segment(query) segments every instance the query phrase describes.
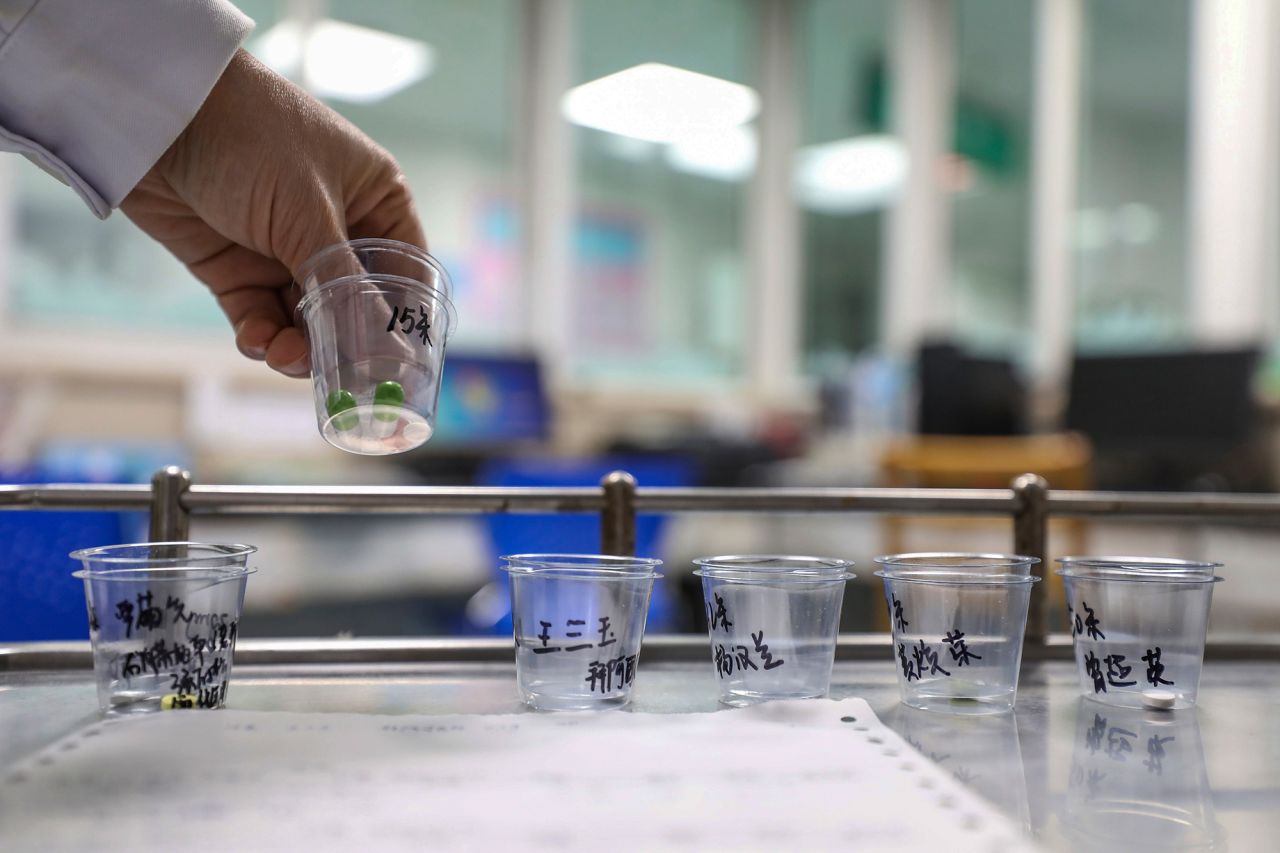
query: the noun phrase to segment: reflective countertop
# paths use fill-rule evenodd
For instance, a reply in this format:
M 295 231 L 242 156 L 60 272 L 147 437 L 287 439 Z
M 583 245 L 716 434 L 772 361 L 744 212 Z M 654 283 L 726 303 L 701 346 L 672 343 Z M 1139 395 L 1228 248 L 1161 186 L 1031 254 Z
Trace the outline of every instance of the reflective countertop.
M 1080 698 L 1072 664 L 1060 660 L 1025 664 L 1015 713 L 983 717 L 959 717 L 911 709 L 899 704 L 894 669 L 888 662 L 838 661 L 833 674 L 833 697 L 865 697 L 882 720 L 923 753 L 1002 810 L 1049 850 L 1280 850 L 1280 663 L 1209 661 L 1204 668 L 1197 710 L 1172 712 L 1117 709 Z M 511 663 L 443 662 L 423 663 L 237 665 L 227 705 L 237 709 L 396 714 L 521 713 Z M 60 671 L 0 671 L 0 769 L 98 717 L 91 672 L 77 669 Z M 632 712 L 682 713 L 718 710 L 710 662 L 645 662 L 636 681 Z M 834 791 L 835 796 L 857 798 L 858 791 Z

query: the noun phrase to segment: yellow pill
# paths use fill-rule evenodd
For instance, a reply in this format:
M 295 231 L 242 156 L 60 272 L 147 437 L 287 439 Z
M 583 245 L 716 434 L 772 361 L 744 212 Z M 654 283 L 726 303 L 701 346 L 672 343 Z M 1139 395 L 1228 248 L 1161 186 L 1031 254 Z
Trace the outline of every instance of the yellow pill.
M 167 694 L 162 698 L 161 707 L 164 710 L 195 708 L 197 703 L 197 696 L 190 694 Z

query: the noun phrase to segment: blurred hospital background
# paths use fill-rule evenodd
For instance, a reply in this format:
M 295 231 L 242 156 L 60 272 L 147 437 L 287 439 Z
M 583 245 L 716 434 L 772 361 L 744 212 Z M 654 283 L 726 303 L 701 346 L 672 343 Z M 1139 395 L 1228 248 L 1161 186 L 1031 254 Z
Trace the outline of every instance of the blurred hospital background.
M 1055 488 L 1272 492 L 1280 481 L 1280 50 L 1280 3 L 1252 0 L 241 0 L 258 27 L 246 47 L 352 120 L 397 156 L 413 187 L 433 252 L 452 273 L 460 321 L 449 347 L 437 435 L 417 452 L 383 459 L 343 455 L 317 434 L 310 383 L 285 379 L 237 355 L 229 326 L 204 288 L 119 214 L 99 223 L 73 193 L 18 157 L 0 157 L 0 481 L 145 482 L 160 465 L 183 464 L 199 483 L 591 485 L 612 468 L 630 469 L 642 485 L 788 486 L 925 485 L 1003 487 L 1022 470 L 1041 471 Z M 260 545 L 243 636 L 494 634 L 509 630 L 495 556 L 505 552 L 597 549 L 595 517 L 449 517 L 194 518 L 193 538 Z M 769 517 L 694 514 L 644 519 L 638 549 L 669 562 L 650 630 L 697 631 L 701 597 L 688 598 L 691 557 L 744 552 L 826 554 L 860 563 L 844 607 L 845 630 L 886 627 L 872 556 L 894 550 L 1008 550 L 1008 522 L 814 515 Z M 138 517 L 95 513 L 0 513 L 0 640 L 75 638 L 88 634 L 68 550 L 144 537 Z M 1138 553 L 1226 562 L 1214 612 L 1218 633 L 1280 628 L 1280 592 L 1270 579 L 1280 534 L 1261 525 L 1209 528 L 1137 521 L 1054 522 L 1051 552 Z

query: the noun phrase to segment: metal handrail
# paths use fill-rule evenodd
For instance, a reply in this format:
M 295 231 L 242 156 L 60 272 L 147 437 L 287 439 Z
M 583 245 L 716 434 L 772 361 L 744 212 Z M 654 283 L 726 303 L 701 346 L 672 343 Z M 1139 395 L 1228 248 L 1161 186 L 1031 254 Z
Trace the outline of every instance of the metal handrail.
M 1116 516 L 1162 518 L 1194 518 L 1203 523 L 1224 523 L 1241 519 L 1280 520 L 1280 495 L 1241 495 L 1050 491 L 1044 479 L 1034 474 L 1021 475 L 1006 489 L 847 488 L 639 488 L 630 473 L 617 471 L 606 476 L 598 487 L 563 488 L 519 487 L 236 486 L 192 484 L 189 473 L 173 465 L 156 473 L 150 486 L 82 484 L 0 485 L 0 510 L 149 510 L 151 541 L 174 541 L 188 538 L 191 514 L 305 514 L 330 513 L 425 514 L 598 512 L 601 520 L 601 553 L 634 554 L 637 513 L 646 512 L 889 512 L 918 514 L 1007 515 L 1013 523 L 1012 552 L 1047 558 L 1047 525 L 1050 517 Z M 1038 585 L 1031 600 L 1026 642 L 1044 646 L 1048 637 L 1044 585 Z
M 236 486 L 192 484 L 182 495 L 181 505 L 188 512 L 205 514 L 418 513 L 601 512 L 606 499 L 599 487 L 516 487 Z M 989 514 L 1013 512 L 1017 503 L 1012 489 L 868 488 L 695 488 L 637 487 L 634 504 L 638 512 L 898 512 L 929 514 Z M 1247 519 L 1280 519 L 1280 495 L 1055 491 L 1045 497 L 1049 514 L 1063 518 L 1114 515 L 1154 517 L 1195 517 L 1207 523 Z M 153 487 L 145 485 L 49 484 L 45 485 L 0 485 L 0 510 L 149 510 L 153 502 Z

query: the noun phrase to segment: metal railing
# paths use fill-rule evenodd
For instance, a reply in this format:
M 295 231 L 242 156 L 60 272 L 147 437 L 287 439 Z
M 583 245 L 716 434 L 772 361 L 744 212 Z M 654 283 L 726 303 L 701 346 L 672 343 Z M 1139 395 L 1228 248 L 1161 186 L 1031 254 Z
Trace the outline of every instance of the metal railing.
M 1044 478 L 1030 473 L 1016 477 L 1008 489 L 803 488 L 639 488 L 630 473 L 617 470 L 603 478 L 599 487 L 392 487 L 226 486 L 193 484 L 189 472 L 172 465 L 155 473 L 150 485 L 0 485 L 0 510 L 145 510 L 150 512 L 149 536 L 153 542 L 188 539 L 192 514 L 430 514 L 552 512 L 599 513 L 602 554 L 634 554 L 638 512 L 896 512 L 917 514 L 1006 515 L 1012 520 L 1011 551 L 1046 560 L 1049 517 L 1108 517 L 1191 518 L 1201 523 L 1224 523 L 1245 519 L 1280 521 L 1280 495 L 1233 495 L 1050 491 Z M 1027 627 L 1027 643 L 1044 646 L 1048 636 L 1045 584 L 1039 584 L 1033 593 Z M 1274 649 L 1274 643 L 1258 643 L 1259 648 Z M 1245 650 L 1248 644 L 1234 643 L 1231 648 Z

